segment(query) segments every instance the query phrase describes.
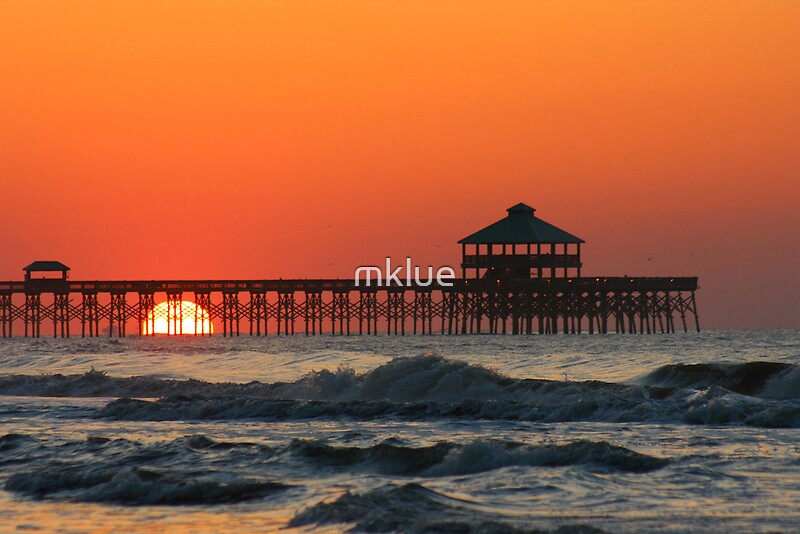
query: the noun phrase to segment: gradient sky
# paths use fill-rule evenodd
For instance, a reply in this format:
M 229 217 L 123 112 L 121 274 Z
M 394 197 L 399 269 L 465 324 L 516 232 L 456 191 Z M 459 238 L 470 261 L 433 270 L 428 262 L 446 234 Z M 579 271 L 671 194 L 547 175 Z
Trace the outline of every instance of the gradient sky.
M 21 268 L 34 259 L 58 259 L 70 265 L 72 279 L 351 277 L 355 265 L 379 263 L 384 256 L 411 257 L 420 265 L 457 264 L 460 250 L 455 241 L 505 215 L 505 208 L 522 201 L 536 207 L 539 216 L 585 239 L 585 274 L 700 276 L 699 313 L 704 327 L 799 327 L 800 319 L 800 1 L 505 1 L 401 2 L 297 1 L 83 1 L 1 0 L 0 11 L 0 279 L 22 279 Z

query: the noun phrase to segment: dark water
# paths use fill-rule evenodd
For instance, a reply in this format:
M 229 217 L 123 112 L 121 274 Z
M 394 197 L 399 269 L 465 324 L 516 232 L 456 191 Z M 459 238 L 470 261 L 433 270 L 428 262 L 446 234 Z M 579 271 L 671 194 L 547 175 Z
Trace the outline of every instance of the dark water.
M 639 336 L 291 338 L 172 338 L 108 340 L 3 340 L 0 350 L 0 529 L 54 531 L 265 531 L 281 529 L 431 532 L 602 531 L 611 532 L 796 531 L 800 514 L 800 331 L 708 332 L 698 335 Z

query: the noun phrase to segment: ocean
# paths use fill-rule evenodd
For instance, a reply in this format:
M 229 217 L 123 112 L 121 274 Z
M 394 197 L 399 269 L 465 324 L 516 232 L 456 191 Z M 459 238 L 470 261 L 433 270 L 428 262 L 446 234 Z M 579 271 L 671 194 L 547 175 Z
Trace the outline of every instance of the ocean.
M 75 339 L 7 339 L 0 341 L 0 529 L 5 532 L 342 532 L 788 532 L 800 530 L 800 330 L 714 331 L 665 335 L 441 336 L 146 337 Z

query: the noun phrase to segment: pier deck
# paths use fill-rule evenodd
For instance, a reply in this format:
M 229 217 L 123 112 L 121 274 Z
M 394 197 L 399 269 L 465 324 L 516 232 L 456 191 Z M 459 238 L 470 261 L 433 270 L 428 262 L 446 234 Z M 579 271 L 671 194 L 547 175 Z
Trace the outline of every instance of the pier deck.
M 18 335 L 38 338 L 41 334 L 68 337 L 80 331 L 80 336 L 122 336 L 145 333 L 159 316 L 155 309 L 157 302 L 167 302 L 169 311 L 162 318 L 177 321 L 181 300 L 191 300 L 207 313 L 218 334 L 226 336 L 248 333 L 253 335 L 306 333 L 359 334 L 433 334 L 510 333 L 514 334 L 597 333 L 674 333 L 676 318 L 683 330 L 700 329 L 695 297 L 697 277 L 579 277 L 506 280 L 456 279 L 450 287 L 436 285 L 378 286 L 346 279 L 78 281 L 46 279 L 0 282 L 0 329 L 3 337 Z

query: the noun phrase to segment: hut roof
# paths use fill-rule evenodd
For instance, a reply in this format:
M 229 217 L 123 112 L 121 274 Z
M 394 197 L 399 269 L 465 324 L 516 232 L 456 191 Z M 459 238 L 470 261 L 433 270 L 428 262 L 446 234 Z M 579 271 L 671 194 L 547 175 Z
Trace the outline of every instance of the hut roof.
M 70 270 L 70 268 L 62 263 L 57 261 L 34 261 L 34 262 L 22 269 L 27 272 L 39 272 L 60 271 L 62 272 Z
M 584 243 L 583 240 L 544 221 L 534 215 L 535 209 L 523 203 L 518 204 L 507 209 L 508 215 L 504 218 L 467 237 L 460 240 L 458 244 L 521 244 Z

